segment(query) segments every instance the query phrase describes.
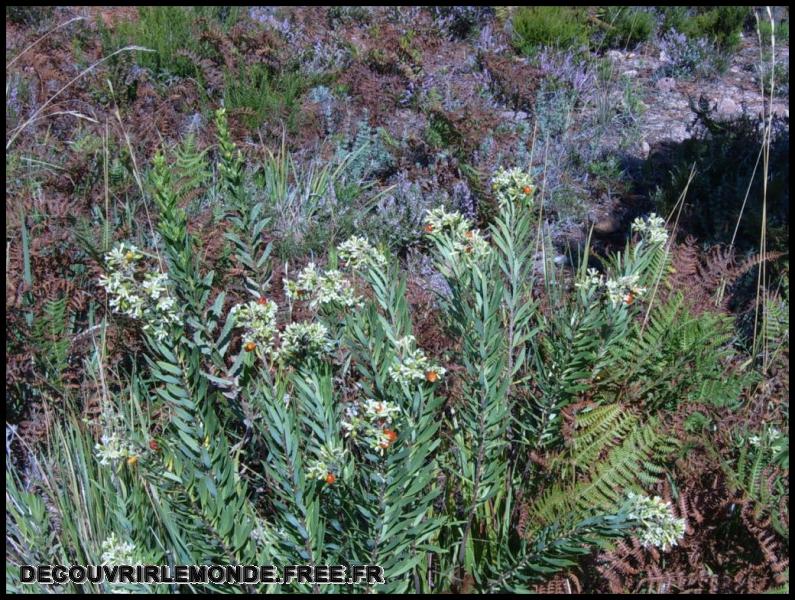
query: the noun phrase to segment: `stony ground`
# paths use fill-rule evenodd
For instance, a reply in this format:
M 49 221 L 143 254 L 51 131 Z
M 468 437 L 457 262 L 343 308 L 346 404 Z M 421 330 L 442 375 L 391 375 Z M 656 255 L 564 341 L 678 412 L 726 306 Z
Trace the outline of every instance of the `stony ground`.
M 642 98 L 646 109 L 640 120 L 642 144 L 640 156 L 644 158 L 655 143 L 666 140 L 680 142 L 690 136 L 689 126 L 694 118 L 689 104 L 691 99 L 703 96 L 722 118 L 736 117 L 744 111 L 753 115 L 767 113 L 768 105 L 773 114 L 789 118 L 789 103 L 786 98 L 774 97 L 771 105 L 769 94 L 763 95 L 756 74 L 760 59 L 758 42 L 749 36 L 744 39 L 741 49 L 731 57 L 731 66 L 726 73 L 715 78 L 689 81 L 665 77 L 654 80 L 653 76 L 663 64 L 660 53 L 653 47 L 644 52 L 609 51 L 608 55 L 615 61 L 618 71 L 623 75 L 637 80 L 642 89 Z M 788 64 L 788 45 L 778 49 L 776 60 Z

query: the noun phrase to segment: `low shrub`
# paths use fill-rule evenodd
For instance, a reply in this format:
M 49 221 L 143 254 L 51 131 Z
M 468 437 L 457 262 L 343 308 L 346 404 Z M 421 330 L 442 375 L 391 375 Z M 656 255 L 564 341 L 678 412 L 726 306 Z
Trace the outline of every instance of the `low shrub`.
M 587 45 L 589 32 L 584 11 L 579 8 L 551 6 L 520 7 L 514 14 L 511 22 L 513 31 L 512 43 L 519 52 L 530 57 L 546 46 L 551 46 L 561 49 L 577 49 L 581 46 Z
M 739 46 L 744 25 L 750 14 L 750 9 L 746 6 L 720 6 L 718 7 L 705 7 L 698 10 L 694 16 L 682 22 L 682 32 L 693 38 L 699 38 L 704 37 L 714 44 L 720 52 L 732 52 Z
M 758 28 L 761 39 L 762 48 L 770 48 L 773 37 L 774 32 L 776 44 L 788 43 L 789 37 L 789 24 L 787 20 L 772 23 L 766 18 L 761 18 L 758 24 Z
M 708 105 L 702 101 L 699 106 L 694 106 L 699 126 L 697 135 L 679 144 L 668 157 L 650 158 L 647 167 L 650 173 L 657 173 L 659 210 L 667 214 L 674 208 L 689 176 L 691 168 L 695 164 L 696 176 L 688 189 L 680 227 L 705 241 L 728 243 L 732 240 L 736 223 L 740 220 L 735 244 L 740 251 L 758 248 L 763 215 L 762 204 L 763 185 L 761 164 L 755 169 L 763 142 L 763 129 L 760 119 L 744 115 L 730 121 L 717 122 Z M 787 121 L 776 118 L 771 142 L 767 194 L 767 249 L 785 250 L 788 244 L 789 190 L 789 134 Z
M 37 26 L 52 16 L 53 11 L 53 7 L 37 6 L 6 6 L 6 16 L 9 21 L 13 23 L 31 26 Z
M 657 75 L 678 78 L 709 74 L 712 70 L 711 61 L 714 54 L 713 49 L 706 39 L 694 39 L 676 30 L 672 29 L 665 34 L 658 45 L 664 58 L 663 64 Z
M 694 39 L 705 38 L 721 52 L 730 53 L 738 47 L 742 30 L 751 16 L 750 6 L 723 6 L 721 7 L 665 7 L 660 10 L 662 18 L 661 32 L 666 33 L 673 30 L 683 33 L 689 37 Z
M 606 8 L 600 19 L 609 26 L 602 36 L 602 44 L 608 48 L 632 48 L 649 40 L 653 34 L 657 21 L 651 12 L 627 7 L 611 7 Z
M 140 46 L 155 51 L 136 53 L 136 61 L 139 66 L 151 69 L 157 73 L 191 77 L 197 75 L 197 65 L 189 58 L 191 54 L 196 57 L 214 57 L 216 53 L 210 44 L 202 39 L 201 33 L 211 24 L 217 25 L 223 28 L 228 28 L 241 18 L 242 12 L 240 7 L 213 7 L 207 6 L 188 8 L 177 6 L 144 6 L 138 8 L 138 18 L 134 20 L 124 20 L 116 23 L 111 30 L 98 20 L 99 27 L 106 53 L 129 44 Z
M 223 93 L 224 99 L 224 106 L 230 110 L 244 109 L 244 121 L 247 126 L 255 129 L 259 127 L 267 120 L 283 122 L 290 133 L 295 133 L 300 105 L 300 99 L 304 92 L 311 87 L 312 82 L 296 71 L 288 69 L 275 72 L 266 65 L 261 63 L 252 65 L 244 65 L 236 72 L 227 72 Z
M 489 6 L 436 6 L 431 8 L 432 13 L 435 19 L 435 23 L 439 30 L 447 32 L 454 38 L 463 39 L 472 34 L 476 34 L 484 24 L 494 18 L 495 14 L 494 8 Z

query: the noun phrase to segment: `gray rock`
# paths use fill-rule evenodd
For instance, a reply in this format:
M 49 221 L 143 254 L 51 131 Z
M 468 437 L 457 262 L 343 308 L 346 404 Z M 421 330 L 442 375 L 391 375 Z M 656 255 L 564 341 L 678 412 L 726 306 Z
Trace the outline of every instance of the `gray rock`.
M 623 77 L 632 78 L 636 78 L 638 75 L 638 71 L 633 69 L 629 69 L 631 70 L 624 71 L 622 74 Z
M 611 215 L 609 215 L 593 224 L 593 232 L 598 235 L 608 235 L 617 232 L 620 227 L 619 221 Z
M 732 99 L 728 97 L 724 97 L 717 100 L 717 110 L 718 114 L 723 115 L 731 115 L 739 112 L 739 108 L 736 102 Z
M 676 86 L 676 82 L 675 79 L 668 77 L 663 77 L 658 80 L 655 85 L 655 88 L 660 91 L 666 92 L 670 92 L 674 90 Z
M 503 111 L 500 115 L 503 119 L 517 121 L 526 120 L 529 116 L 527 112 L 521 111 Z

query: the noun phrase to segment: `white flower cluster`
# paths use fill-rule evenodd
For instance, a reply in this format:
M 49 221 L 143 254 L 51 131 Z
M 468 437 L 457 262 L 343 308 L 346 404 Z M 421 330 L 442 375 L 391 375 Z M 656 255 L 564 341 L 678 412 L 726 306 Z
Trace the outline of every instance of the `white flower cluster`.
M 586 273 L 585 277 L 575 283 L 575 288 L 584 289 L 589 294 L 593 293 L 602 289 L 606 290 L 608 299 L 614 308 L 623 305 L 630 305 L 638 298 L 642 298 L 648 289 L 637 285 L 639 276 L 634 274 L 619 277 L 618 279 L 607 279 L 594 268 L 589 268 Z
M 631 305 L 635 299 L 643 296 L 647 290 L 646 288 L 637 286 L 639 276 L 635 274 L 620 277 L 616 280 L 610 279 L 605 282 L 605 287 L 607 291 L 608 297 L 613 307 L 623 305 Z
M 310 479 L 319 479 L 328 481 L 329 474 L 335 477 L 342 470 L 345 459 L 346 451 L 343 447 L 325 445 L 321 447 L 320 456 L 309 465 L 307 471 L 307 477 Z
M 136 456 L 138 453 L 134 445 L 122 439 L 118 433 L 114 431 L 111 434 L 105 433 L 101 436 L 101 442 L 95 445 L 95 451 L 100 464 L 104 466 L 112 465 L 116 461 L 125 458 Z
M 425 218 L 425 233 L 453 233 L 462 236 L 471 229 L 471 223 L 461 214 L 455 211 L 451 213 L 447 212 L 444 207 L 439 207 L 429 210 Z
M 665 227 L 664 219 L 652 212 L 646 220 L 639 217 L 634 220 L 632 224 L 632 230 L 640 233 L 644 239 L 653 244 L 664 244 L 668 239 L 668 233 Z
M 101 543 L 102 552 L 101 559 L 103 565 L 110 565 L 137 564 L 134 557 L 135 545 L 129 542 L 123 542 L 116 537 L 115 533 L 111 533 L 109 537 Z
M 415 347 L 416 339 L 412 336 L 408 336 L 397 341 L 397 347 L 398 353 L 389 370 L 389 375 L 394 381 L 408 385 L 415 381 L 427 380 L 432 383 L 438 380 L 447 371 L 443 367 L 432 364 L 421 349 Z
M 472 224 L 458 212 L 447 213 L 443 207 L 439 207 L 428 212 L 425 219 L 424 231 L 431 236 L 442 236 L 447 238 L 450 243 L 454 259 L 463 258 L 466 264 L 471 265 L 477 262 L 490 252 L 489 245 L 478 230 L 472 229 Z
M 397 438 L 397 434 L 392 428 L 393 418 L 400 414 L 400 409 L 396 404 L 384 401 L 377 401 L 373 399 L 368 399 L 363 402 L 347 405 L 342 423 L 346 438 L 350 437 L 356 441 L 361 442 L 383 455 L 385 449 L 389 447 Z
M 375 267 L 384 267 L 387 262 L 386 258 L 383 253 L 369 243 L 368 239 L 358 236 L 353 236 L 341 244 L 337 249 L 340 259 L 345 262 L 345 266 L 356 270 L 369 265 Z
M 685 533 L 685 519 L 676 518 L 672 513 L 670 506 L 657 496 L 653 498 L 629 492 L 627 504 L 629 518 L 637 521 L 639 525 L 636 535 L 644 547 L 652 546 L 664 548 L 676 545 L 678 539 L 682 538 Z
M 231 311 L 237 326 L 245 328 L 244 340 L 244 347 L 252 344 L 264 351 L 270 351 L 274 336 L 276 332 L 276 314 L 278 307 L 275 302 L 260 297 L 258 300 L 234 306 Z
M 281 347 L 279 353 L 280 357 L 287 362 L 297 362 L 308 359 L 320 359 L 333 350 L 333 343 L 328 337 L 328 329 L 322 323 L 292 323 L 287 325 L 281 335 Z
M 285 288 L 287 296 L 292 299 L 303 300 L 309 300 L 309 306 L 313 309 L 328 306 L 357 307 L 362 305 L 361 297 L 357 296 L 351 283 L 345 279 L 339 270 L 328 270 L 323 273 L 319 273 L 314 263 L 309 263 L 306 267 L 298 276 L 296 281 L 285 280 Z
M 526 203 L 532 206 L 532 196 L 535 190 L 532 175 L 519 168 L 513 168 L 508 170 L 501 167 L 494 176 L 492 182 L 492 188 L 500 204 Z
M 174 299 L 169 292 L 169 279 L 166 273 L 145 273 L 141 282 L 136 279 L 136 272 L 143 255 L 135 246 L 122 242 L 105 255 L 107 275 L 100 278 L 99 282 L 105 289 L 109 297 L 109 304 L 114 312 L 125 314 L 130 317 L 144 322 L 143 330 L 152 333 L 159 342 L 167 338 L 169 326 L 181 322 Z
M 755 447 L 760 447 L 769 444 L 775 451 L 781 444 L 780 440 L 782 435 L 778 428 L 770 427 L 761 435 L 751 435 L 748 439 L 749 444 Z M 786 443 L 786 439 L 782 441 Z
M 604 286 L 604 276 L 599 273 L 597 269 L 593 268 L 588 268 L 585 276 L 582 280 L 578 281 L 574 284 L 576 288 L 583 289 L 589 292 L 589 293 L 595 291 Z

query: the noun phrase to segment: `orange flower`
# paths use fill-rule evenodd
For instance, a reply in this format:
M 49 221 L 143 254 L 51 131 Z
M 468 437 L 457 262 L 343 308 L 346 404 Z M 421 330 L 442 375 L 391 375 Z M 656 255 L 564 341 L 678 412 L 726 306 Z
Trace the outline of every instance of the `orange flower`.
M 268 300 L 264 297 L 259 297 L 261 298 L 258 298 L 257 302 L 259 305 L 263 305 L 267 304 Z
M 431 383 L 432 383 L 436 382 L 438 378 L 438 374 L 436 371 L 430 370 L 426 372 L 425 376 L 427 381 Z
M 385 436 L 389 439 L 389 443 L 394 443 L 398 437 L 398 435 L 394 430 L 386 429 L 384 431 Z
M 474 235 L 473 231 L 469 230 L 471 231 L 467 231 L 465 235 L 467 239 L 473 239 Z
M 156 452 L 159 451 L 159 445 L 157 441 L 153 439 L 149 441 L 149 445 L 150 449 Z
M 328 485 L 331 485 L 335 483 L 336 479 L 335 475 L 332 473 L 328 473 L 325 479 L 325 480 Z
M 523 190 L 522 190 L 525 195 L 530 195 L 532 192 L 532 186 L 524 186 Z
M 134 467 L 137 463 L 138 461 L 138 457 L 134 455 L 133 456 L 129 456 L 127 459 L 127 463 L 130 467 Z
M 427 233 L 431 233 L 435 230 L 434 229 L 433 225 L 429 224 L 424 227 L 424 231 Z
M 631 291 L 626 295 L 624 299 L 624 303 L 628 305 L 630 305 L 634 302 L 635 296 Z
M 244 350 L 247 352 L 251 352 L 256 349 L 256 344 L 252 341 L 248 341 L 244 346 Z

